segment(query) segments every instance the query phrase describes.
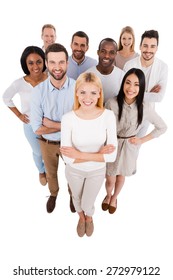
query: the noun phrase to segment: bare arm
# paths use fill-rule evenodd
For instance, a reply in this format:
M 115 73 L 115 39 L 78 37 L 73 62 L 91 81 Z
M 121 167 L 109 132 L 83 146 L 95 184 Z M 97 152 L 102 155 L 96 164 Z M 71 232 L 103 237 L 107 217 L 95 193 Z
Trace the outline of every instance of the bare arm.
M 29 123 L 29 121 L 30 123 L 29 118 L 27 114 L 23 114 L 19 111 L 17 107 L 7 107 L 23 122 L 24 123 Z
M 35 133 L 38 135 L 47 134 L 57 132 L 61 130 L 61 124 L 60 122 L 56 122 L 51 120 L 47 118 L 43 118 L 42 124 L 44 124 L 40 127 L 39 127 Z

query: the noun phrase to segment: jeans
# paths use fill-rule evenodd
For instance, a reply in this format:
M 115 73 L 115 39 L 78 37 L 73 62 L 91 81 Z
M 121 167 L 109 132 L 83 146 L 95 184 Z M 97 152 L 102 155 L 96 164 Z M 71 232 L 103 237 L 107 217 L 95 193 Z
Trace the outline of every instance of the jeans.
M 32 149 L 33 158 L 36 166 L 40 174 L 45 172 L 45 170 L 44 164 L 41 151 L 39 142 L 37 138 L 38 136 L 34 133 L 30 124 L 25 124 L 23 125 L 24 131 L 25 137 L 26 137 Z

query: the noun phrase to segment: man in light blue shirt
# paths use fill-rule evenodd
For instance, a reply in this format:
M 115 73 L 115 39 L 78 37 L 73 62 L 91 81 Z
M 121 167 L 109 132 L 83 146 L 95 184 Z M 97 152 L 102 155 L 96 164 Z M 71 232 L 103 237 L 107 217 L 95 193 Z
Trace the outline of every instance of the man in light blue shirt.
M 85 55 L 85 54 L 89 48 L 89 39 L 88 35 L 84 32 L 83 31 L 79 31 L 73 34 L 71 44 L 72 54 L 69 58 L 69 64 L 67 72 L 68 77 L 70 77 L 76 80 L 80 74 L 84 72 L 89 68 L 93 66 L 97 65 L 97 60 Z
M 60 149 L 60 141 L 61 137 L 60 133 L 61 127 L 61 121 L 62 115 L 66 113 L 72 109 L 74 101 L 74 92 L 75 80 L 68 78 L 66 74 L 68 65 L 68 53 L 63 45 L 55 43 L 47 47 L 45 54 L 47 68 L 50 76 L 43 82 L 36 86 L 33 90 L 31 105 L 31 123 L 33 130 L 39 137 L 39 141 L 46 170 L 46 175 L 50 192 L 50 196 L 47 203 L 47 212 L 50 213 L 54 210 L 59 189 L 58 178 L 57 174 L 58 170 L 59 156 L 61 156 Z M 71 205 L 72 207 L 72 199 L 70 199 Z

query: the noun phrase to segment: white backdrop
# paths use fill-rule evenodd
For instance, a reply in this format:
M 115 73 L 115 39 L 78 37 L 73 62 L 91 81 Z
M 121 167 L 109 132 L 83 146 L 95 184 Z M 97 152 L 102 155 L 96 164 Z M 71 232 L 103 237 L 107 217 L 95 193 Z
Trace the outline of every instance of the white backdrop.
M 95 205 L 96 209 L 94 217 L 95 229 L 93 236 L 80 238 L 76 235 L 76 227 L 78 216 L 69 211 L 69 200 L 64 173 L 64 164 L 60 161 L 60 190 L 57 201 L 57 206 L 53 214 L 48 214 L 45 207 L 49 193 L 48 188 L 40 185 L 38 181 L 38 173 L 33 162 L 30 148 L 23 134 L 22 123 L 7 109 L 0 98 L 0 111 L 1 143 L 0 147 L 1 177 L 0 211 L 1 219 L 0 243 L 1 266 L 0 275 L 3 280 L 23 279 L 58 279 L 57 276 L 13 276 L 13 270 L 19 267 L 26 269 L 32 268 L 45 269 L 57 268 L 64 269 L 69 266 L 75 269 L 81 268 L 83 269 L 96 268 L 99 274 L 91 276 L 65 276 L 69 279 L 121 279 L 131 279 L 127 276 L 107 275 L 108 271 L 107 267 L 160 267 L 161 276 L 151 276 L 152 279 L 162 280 L 171 279 L 172 271 L 171 272 L 172 262 L 170 254 L 173 250 L 172 241 L 172 215 L 173 211 L 172 196 L 172 158 L 173 154 L 172 143 L 172 97 L 171 78 L 173 74 L 172 59 L 172 11 L 169 0 L 163 2 L 130 0 L 118 1 L 111 0 L 103 1 L 56 0 L 46 1 L 13 1 L 6 0 L 0 9 L 4 19 L 0 18 L 1 53 L 0 82 L 1 95 L 11 82 L 23 75 L 20 65 L 20 56 L 24 48 L 29 45 L 35 45 L 42 46 L 41 35 L 41 27 L 46 23 L 52 23 L 57 28 L 57 42 L 64 44 L 70 53 L 70 43 L 72 34 L 79 30 L 84 30 L 90 37 L 90 48 L 87 54 L 97 59 L 96 51 L 100 40 L 106 37 L 111 37 L 118 41 L 120 31 L 124 26 L 129 25 L 133 27 L 136 35 L 136 51 L 139 51 L 140 36 L 145 30 L 154 29 L 159 30 L 160 40 L 157 56 L 169 65 L 169 78 L 167 90 L 164 100 L 156 108 L 168 125 L 168 131 L 161 137 L 145 144 L 141 149 L 138 161 L 138 169 L 136 175 L 127 179 L 124 187 L 118 199 L 118 210 L 113 216 L 101 211 L 101 202 L 105 195 L 104 184 L 99 194 Z M 134 274 L 132 279 L 151 279 L 147 276 Z M 15 104 L 20 104 L 18 97 Z

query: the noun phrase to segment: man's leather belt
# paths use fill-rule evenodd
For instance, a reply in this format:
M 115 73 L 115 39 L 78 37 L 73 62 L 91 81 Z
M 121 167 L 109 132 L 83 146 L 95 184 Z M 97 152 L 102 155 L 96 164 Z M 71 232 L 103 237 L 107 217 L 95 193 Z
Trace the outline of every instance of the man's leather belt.
M 45 142 L 49 144 L 60 145 L 60 141 L 55 141 L 46 139 L 42 136 L 38 138 L 40 140 Z

